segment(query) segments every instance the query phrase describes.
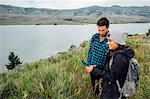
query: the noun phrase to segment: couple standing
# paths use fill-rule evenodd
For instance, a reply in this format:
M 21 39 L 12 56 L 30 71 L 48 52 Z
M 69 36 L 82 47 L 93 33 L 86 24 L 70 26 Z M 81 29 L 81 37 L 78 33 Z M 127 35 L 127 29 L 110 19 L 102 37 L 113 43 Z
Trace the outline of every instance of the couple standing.
M 118 99 L 120 95 L 119 89 L 117 85 L 116 80 L 118 80 L 121 88 L 122 88 L 126 79 L 126 77 L 128 69 L 129 60 L 134 56 L 134 52 L 132 48 L 128 46 L 126 46 L 125 39 L 126 41 L 127 34 L 124 33 L 120 31 L 116 31 L 109 33 L 108 28 L 109 30 L 109 21 L 107 18 L 103 17 L 104 18 L 99 19 L 97 23 L 97 28 L 99 33 L 94 34 L 91 39 L 90 42 L 88 53 L 87 63 L 90 65 L 87 67 L 85 67 L 86 72 L 90 73 L 91 79 L 92 84 L 95 95 L 101 94 L 100 95 L 100 99 Z M 101 91 L 99 90 L 99 86 L 101 86 Z M 122 96 L 122 98 L 120 99 L 124 99 L 126 98 Z M 114 57 L 113 58 L 113 59 L 110 58 Z M 98 82 L 102 81 L 101 82 L 101 83 Z M 111 63 L 111 67 L 110 65 Z

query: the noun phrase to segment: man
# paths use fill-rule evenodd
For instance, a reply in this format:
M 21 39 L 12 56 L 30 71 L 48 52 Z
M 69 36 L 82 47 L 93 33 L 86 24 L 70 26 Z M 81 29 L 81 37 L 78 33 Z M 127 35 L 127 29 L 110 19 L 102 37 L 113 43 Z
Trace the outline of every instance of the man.
M 104 68 L 105 64 L 106 66 L 107 57 L 109 52 L 109 48 L 107 43 L 108 41 L 106 37 L 108 34 L 109 24 L 109 20 L 106 18 L 104 17 L 100 19 L 97 22 L 97 28 L 99 33 L 94 34 L 91 39 L 90 42 L 88 53 L 87 64 L 90 65 L 96 65 L 96 67 L 100 68 L 98 69 Z M 91 80 L 91 81 L 95 95 L 98 95 L 99 93 L 99 86 L 98 81 L 99 83 L 99 78 L 97 78 L 93 75 L 90 72 Z

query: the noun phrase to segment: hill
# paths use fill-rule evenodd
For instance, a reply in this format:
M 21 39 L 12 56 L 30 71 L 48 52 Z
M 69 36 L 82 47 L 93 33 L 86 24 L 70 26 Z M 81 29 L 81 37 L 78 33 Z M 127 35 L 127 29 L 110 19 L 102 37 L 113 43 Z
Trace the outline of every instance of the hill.
M 0 23 L 1 25 L 14 24 L 55 24 L 95 24 L 95 23 L 99 18 L 104 16 L 110 18 L 108 19 L 112 22 L 110 23 L 119 23 L 138 22 L 150 22 L 150 6 L 146 6 L 140 7 L 137 6 L 123 7 L 115 5 L 110 7 L 106 7 L 94 6 L 76 9 L 62 10 L 55 9 L 37 8 L 27 8 L 15 6 L 7 5 L 0 5 Z
M 38 61 L 29 63 L 23 64 L 19 66 L 13 70 L 6 73 L 0 74 L 0 98 L 7 99 L 96 99 L 93 95 L 92 88 L 90 84 L 90 78 L 89 74 L 85 72 L 84 68 L 79 62 L 80 59 L 86 60 L 86 58 L 88 47 L 88 42 L 86 41 L 82 43 L 81 43 L 79 47 L 71 47 L 68 51 L 64 52 L 60 52 L 56 55 L 51 57 L 47 59 L 42 59 Z M 135 51 L 135 55 L 136 59 L 140 62 L 141 68 L 141 72 L 140 79 L 138 84 L 136 96 L 131 99 L 150 99 L 150 86 L 149 82 L 150 68 L 150 54 L 149 49 L 150 51 L 150 46 L 140 44 L 138 41 L 143 38 L 143 36 L 137 35 L 135 36 L 130 36 L 127 41 L 129 41 L 127 43 L 133 47 Z

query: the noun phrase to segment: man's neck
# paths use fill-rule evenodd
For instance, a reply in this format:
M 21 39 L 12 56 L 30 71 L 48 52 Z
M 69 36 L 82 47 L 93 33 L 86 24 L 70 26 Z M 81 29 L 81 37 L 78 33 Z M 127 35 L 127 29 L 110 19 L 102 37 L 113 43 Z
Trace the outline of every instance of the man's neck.
M 102 38 L 106 38 L 107 34 L 106 36 L 99 35 L 101 39 Z
M 102 34 L 98 35 L 102 38 L 106 38 L 109 32 L 108 30 L 107 33 L 104 35 L 100 35 Z

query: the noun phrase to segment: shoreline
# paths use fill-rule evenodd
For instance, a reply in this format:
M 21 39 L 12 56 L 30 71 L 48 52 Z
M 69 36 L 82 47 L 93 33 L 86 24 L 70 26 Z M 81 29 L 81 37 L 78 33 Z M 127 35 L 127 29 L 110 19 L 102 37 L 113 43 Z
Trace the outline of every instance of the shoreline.
M 31 60 L 27 62 L 22 63 L 25 64 L 27 64 L 25 63 L 29 64 L 33 62 L 37 62 L 41 60 L 45 60 L 51 58 L 52 57 L 56 57 L 58 53 L 64 52 L 68 52 L 69 50 L 70 49 L 63 51 L 59 51 L 52 55 L 46 58 L 43 58 L 35 60 Z M 0 66 L 1 71 L 0 69 L 0 74 L 5 73 L 7 72 L 7 68 L 4 66 Z M 150 43 L 149 42 L 139 41 L 137 42 L 143 45 L 150 46 Z M 131 37 L 134 36 L 132 37 L 137 36 L 145 36 L 142 34 L 133 34 L 127 37 Z M 80 45 L 80 44 L 79 43 L 79 45 Z M 77 44 L 77 46 L 78 46 L 78 45 Z
M 68 24 L 64 23 L 56 24 L 49 23 L 51 24 L 19 24 L 13 23 L 15 24 L 0 24 L 0 26 L 7 26 L 11 25 L 9 26 L 16 25 L 57 25 L 55 26 L 60 25 L 93 25 L 94 24 L 95 25 L 97 23 L 78 23 Z M 150 24 L 150 22 L 121 22 L 115 23 L 117 22 L 113 22 L 109 24 L 141 24 L 146 23 Z M 0 21 L 0 23 L 1 23 L 1 22 Z

